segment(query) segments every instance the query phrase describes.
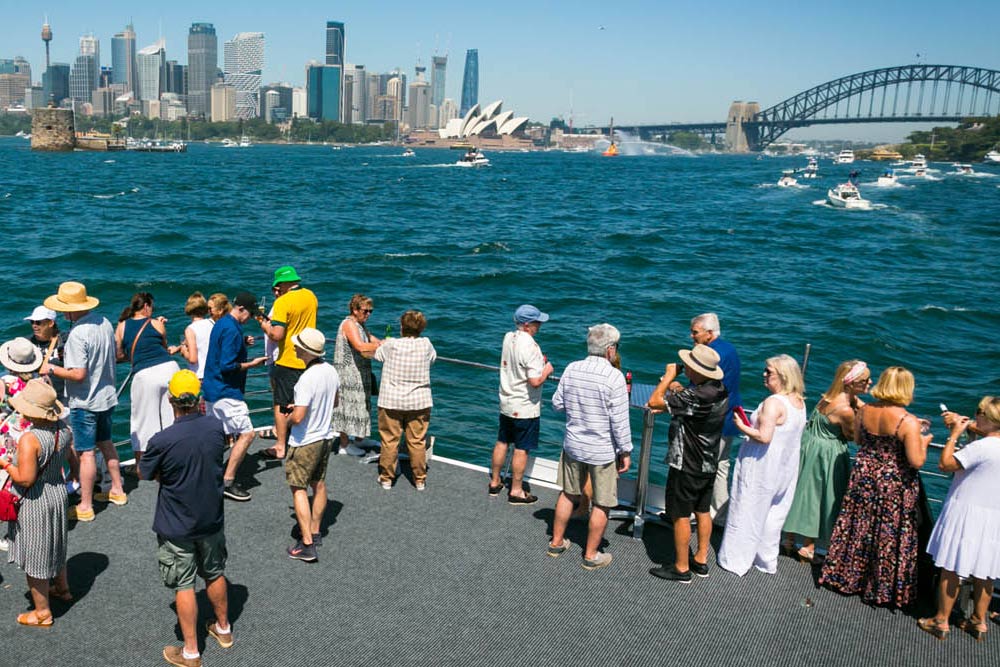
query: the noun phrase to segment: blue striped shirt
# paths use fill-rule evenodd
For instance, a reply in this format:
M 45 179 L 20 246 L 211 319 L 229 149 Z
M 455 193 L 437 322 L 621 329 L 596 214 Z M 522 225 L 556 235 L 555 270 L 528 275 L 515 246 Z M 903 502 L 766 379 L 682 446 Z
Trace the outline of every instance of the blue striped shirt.
M 569 364 L 562 375 L 552 399 L 553 407 L 558 411 L 566 413 L 566 430 L 564 440 L 564 450 L 572 458 L 585 464 L 602 465 L 614 461 L 617 455 L 632 452 L 632 441 L 629 414 L 629 401 L 625 379 L 620 370 L 616 369 L 603 357 L 593 355 Z

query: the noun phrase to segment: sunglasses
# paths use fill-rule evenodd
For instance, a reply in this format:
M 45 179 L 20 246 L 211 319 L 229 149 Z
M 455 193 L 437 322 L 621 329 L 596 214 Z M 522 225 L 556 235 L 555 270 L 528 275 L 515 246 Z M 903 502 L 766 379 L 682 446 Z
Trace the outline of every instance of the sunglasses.
M 360 309 L 360 312 L 367 314 L 371 314 L 373 311 L 373 309 L 369 308 L 365 309 Z

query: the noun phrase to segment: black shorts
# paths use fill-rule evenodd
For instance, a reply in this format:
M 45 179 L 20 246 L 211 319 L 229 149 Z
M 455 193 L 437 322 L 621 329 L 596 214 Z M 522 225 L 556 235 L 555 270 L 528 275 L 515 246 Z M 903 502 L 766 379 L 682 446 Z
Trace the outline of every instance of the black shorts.
M 270 376 L 273 394 L 273 405 L 284 408 L 294 402 L 294 388 L 296 383 L 303 373 L 305 369 L 296 369 L 275 364 L 272 368 Z
M 673 520 L 680 518 L 688 518 L 693 513 L 709 513 L 712 498 L 715 475 L 699 475 L 688 473 L 671 468 L 669 471 L 665 494 L 665 507 L 667 515 Z
M 517 449 L 531 451 L 537 448 L 538 444 L 540 425 L 540 417 L 523 419 L 510 417 L 501 413 L 499 417 L 499 423 L 497 440 L 512 445 Z

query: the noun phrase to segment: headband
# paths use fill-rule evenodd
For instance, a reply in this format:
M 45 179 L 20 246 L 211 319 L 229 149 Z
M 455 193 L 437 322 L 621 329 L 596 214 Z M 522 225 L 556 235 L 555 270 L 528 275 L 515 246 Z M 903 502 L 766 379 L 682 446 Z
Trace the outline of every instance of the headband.
M 868 368 L 866 363 L 862 361 L 857 361 L 845 375 L 842 381 L 844 385 L 850 384 L 859 378 L 862 374 Z

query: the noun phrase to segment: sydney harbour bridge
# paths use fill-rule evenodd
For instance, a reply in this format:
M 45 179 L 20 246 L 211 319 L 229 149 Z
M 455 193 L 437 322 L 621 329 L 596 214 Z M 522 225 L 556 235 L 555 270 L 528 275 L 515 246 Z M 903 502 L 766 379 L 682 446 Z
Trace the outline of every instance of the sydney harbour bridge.
M 915 64 L 872 70 L 854 74 L 821 84 L 762 110 L 757 102 L 733 102 L 725 122 L 675 123 L 655 125 L 621 125 L 614 128 L 637 133 L 642 139 L 665 138 L 676 132 L 691 132 L 716 138 L 724 134 L 728 149 L 736 151 L 761 151 L 791 129 L 817 125 L 902 122 L 961 122 L 968 119 L 1000 115 L 1000 71 L 966 66 Z M 593 131 L 610 132 L 610 127 L 580 128 L 581 132 Z

